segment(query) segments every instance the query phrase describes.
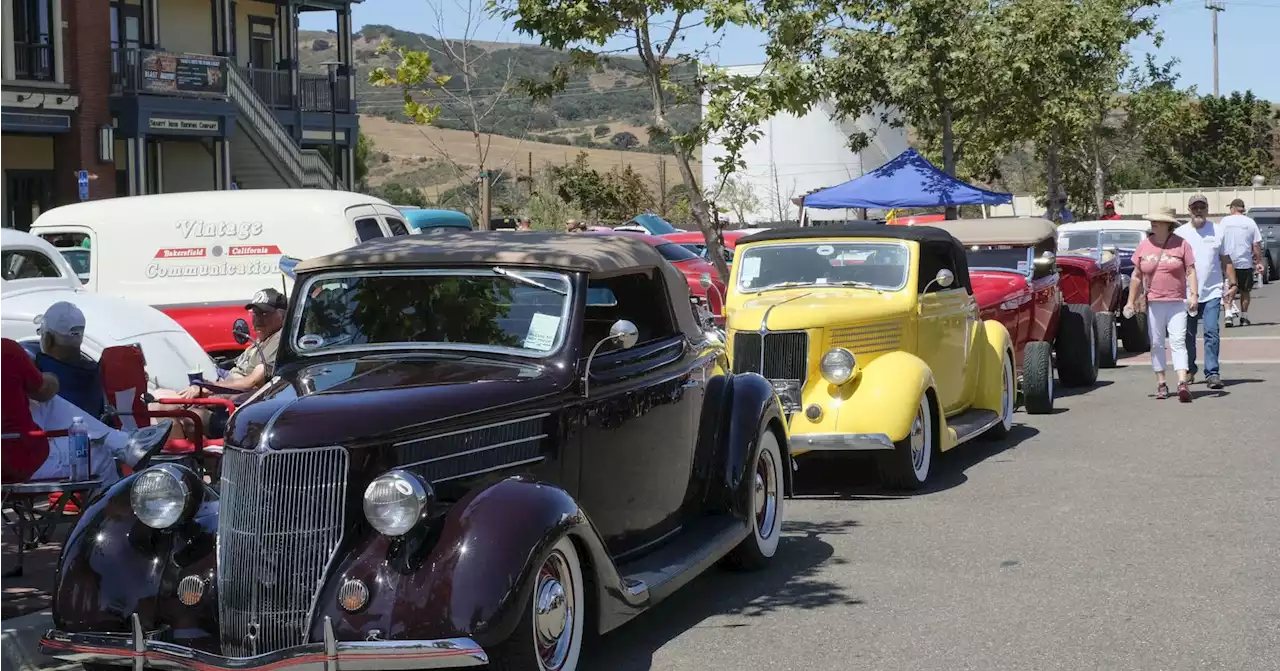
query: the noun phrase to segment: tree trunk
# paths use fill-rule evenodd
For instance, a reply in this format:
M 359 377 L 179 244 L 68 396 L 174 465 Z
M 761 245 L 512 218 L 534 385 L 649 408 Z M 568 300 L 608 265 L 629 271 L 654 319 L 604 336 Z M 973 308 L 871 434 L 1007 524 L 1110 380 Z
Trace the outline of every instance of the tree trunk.
M 1061 223 L 1061 212 L 1059 201 L 1063 194 L 1062 185 L 1060 159 L 1060 149 L 1058 137 L 1054 134 L 1050 138 L 1047 149 L 1046 162 L 1046 174 L 1048 197 L 1048 205 L 1047 210 L 1050 219 L 1056 223 Z
M 954 178 L 956 174 L 956 168 L 951 105 L 945 102 L 942 106 L 942 137 L 943 169 L 946 174 Z M 958 208 L 954 206 L 948 206 L 945 210 L 945 219 L 953 220 L 958 218 Z
M 1100 218 L 1104 210 L 1104 205 L 1107 195 L 1106 173 L 1100 155 L 1100 149 L 1095 139 L 1092 156 L 1093 170 L 1093 187 L 1095 202 L 1095 210 Z

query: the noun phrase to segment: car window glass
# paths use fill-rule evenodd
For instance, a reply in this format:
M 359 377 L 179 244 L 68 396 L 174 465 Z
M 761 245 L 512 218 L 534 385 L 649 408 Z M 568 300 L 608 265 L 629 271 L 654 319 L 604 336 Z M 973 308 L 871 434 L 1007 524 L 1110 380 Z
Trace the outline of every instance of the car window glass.
M 361 242 L 384 237 L 377 218 L 363 218 L 356 220 L 355 225 L 358 238 Z
M 584 315 L 583 334 L 583 353 L 588 352 L 598 343 L 607 337 L 610 329 L 616 321 L 625 319 L 635 324 L 638 332 L 638 344 L 672 337 L 678 334 L 667 298 L 668 293 L 659 273 L 632 273 L 608 278 L 593 278 L 589 285 L 588 296 L 604 297 L 612 295 L 612 305 L 600 304 L 588 304 Z M 617 344 L 611 341 L 601 346 L 601 352 L 617 349 Z
M 406 223 L 402 220 L 395 217 L 387 216 L 385 218 L 392 236 L 408 235 L 409 232 Z
M 1023 273 L 1027 273 L 1027 249 L 1023 247 L 1004 245 L 996 245 L 980 246 L 974 245 L 966 248 L 966 258 L 970 268 L 993 268 Z
M 0 259 L 4 280 L 13 280 L 43 278 L 57 278 L 62 276 L 57 266 L 47 255 L 35 250 L 5 250 Z
M 684 261 L 699 258 L 698 255 L 684 246 L 672 243 L 664 243 L 656 246 L 655 248 L 666 260 L 674 262 Z
M 737 277 L 739 291 L 747 292 L 765 291 L 777 288 L 816 285 L 868 285 L 877 289 L 900 290 L 907 280 L 910 255 L 904 244 L 852 240 L 825 242 L 794 242 L 760 245 L 744 250 L 742 259 L 736 261 L 742 267 Z

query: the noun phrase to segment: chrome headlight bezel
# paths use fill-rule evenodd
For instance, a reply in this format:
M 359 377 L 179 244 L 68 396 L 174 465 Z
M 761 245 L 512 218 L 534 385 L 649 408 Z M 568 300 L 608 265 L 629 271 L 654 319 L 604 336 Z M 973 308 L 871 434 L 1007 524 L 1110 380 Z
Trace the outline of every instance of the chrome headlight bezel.
M 416 474 L 402 469 L 393 469 L 373 479 L 366 488 L 362 500 L 362 507 L 366 518 L 374 529 L 386 536 L 393 537 L 403 536 L 417 526 L 419 522 L 429 514 L 434 495 L 431 485 Z M 383 487 L 389 487 L 399 498 L 389 501 L 373 501 Z
M 840 347 L 836 347 L 827 351 L 823 356 L 820 362 L 820 371 L 823 377 L 828 383 L 839 386 L 854 378 L 857 372 L 857 360 L 853 353 L 847 349 Z
M 135 517 L 149 527 L 159 530 L 168 529 L 189 518 L 194 503 L 192 487 L 188 483 L 183 468 L 168 463 L 150 466 L 137 474 L 130 486 L 130 504 Z

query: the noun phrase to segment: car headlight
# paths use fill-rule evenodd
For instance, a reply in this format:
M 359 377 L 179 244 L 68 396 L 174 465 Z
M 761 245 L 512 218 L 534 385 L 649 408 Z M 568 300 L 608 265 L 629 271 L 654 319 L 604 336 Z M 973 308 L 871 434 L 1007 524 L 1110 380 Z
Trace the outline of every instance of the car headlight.
M 364 491 L 363 508 L 367 519 L 378 532 L 388 536 L 400 536 L 411 530 L 427 511 L 433 493 L 429 485 L 412 473 L 397 468 L 374 479 Z
M 856 371 L 856 359 L 851 352 L 843 348 L 833 348 L 822 357 L 820 365 L 821 374 L 830 384 L 841 385 L 853 378 Z
M 179 468 L 170 464 L 162 464 L 144 470 L 133 482 L 130 493 L 130 502 L 135 516 L 147 526 L 157 529 L 167 529 L 181 521 L 191 502 L 191 492 Z

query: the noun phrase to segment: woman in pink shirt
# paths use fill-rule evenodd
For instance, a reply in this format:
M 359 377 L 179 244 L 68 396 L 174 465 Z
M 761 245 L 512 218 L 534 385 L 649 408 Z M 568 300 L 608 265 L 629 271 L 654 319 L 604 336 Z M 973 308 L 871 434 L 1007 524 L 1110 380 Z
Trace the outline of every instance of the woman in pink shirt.
M 1166 207 L 1145 216 L 1152 226 L 1152 233 L 1140 243 L 1133 256 L 1135 270 L 1131 279 L 1126 315 L 1131 315 L 1146 304 L 1150 338 L 1152 363 L 1158 382 L 1157 399 L 1168 398 L 1169 392 L 1165 375 L 1166 356 L 1165 345 L 1169 343 L 1178 377 L 1178 396 L 1181 402 L 1191 402 L 1191 396 L 1187 384 L 1188 354 L 1185 343 L 1188 307 L 1198 305 L 1197 283 L 1193 250 L 1189 243 L 1172 233 L 1179 223 L 1172 208 Z

